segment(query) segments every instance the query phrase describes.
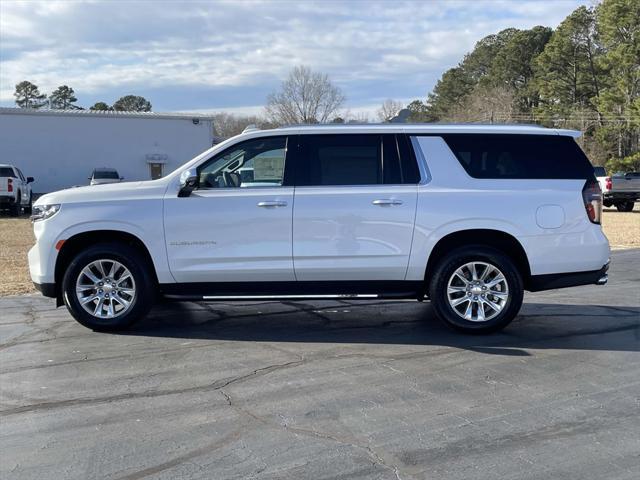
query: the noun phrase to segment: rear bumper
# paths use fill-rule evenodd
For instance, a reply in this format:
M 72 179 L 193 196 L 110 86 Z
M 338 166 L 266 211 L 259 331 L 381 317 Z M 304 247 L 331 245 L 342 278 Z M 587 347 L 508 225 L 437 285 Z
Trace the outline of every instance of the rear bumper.
M 582 272 L 560 273 L 540 275 L 535 275 L 531 276 L 527 290 L 533 292 L 585 285 L 603 285 L 607 283 L 608 277 L 609 261 L 601 269 L 592 271 Z
M 0 204 L 6 205 L 7 204 L 12 204 L 16 203 L 16 200 L 14 196 L 4 195 L 6 194 L 0 194 Z
M 44 283 L 40 284 L 40 283 L 33 282 L 36 289 L 41 292 L 43 296 L 53 298 L 57 298 L 57 292 L 55 283 Z
M 615 192 L 611 193 L 603 193 L 603 200 L 608 201 L 624 200 L 627 201 L 638 201 L 640 198 L 640 192 Z

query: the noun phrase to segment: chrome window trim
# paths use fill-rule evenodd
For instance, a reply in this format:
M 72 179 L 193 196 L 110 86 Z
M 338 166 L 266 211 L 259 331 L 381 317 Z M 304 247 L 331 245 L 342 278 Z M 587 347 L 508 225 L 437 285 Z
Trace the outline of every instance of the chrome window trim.
M 414 151 L 418 164 L 421 180 L 418 185 L 422 186 L 427 184 L 431 182 L 432 178 L 428 165 L 427 161 L 421 148 L 418 140 L 418 136 L 408 134 L 411 141 L 411 145 Z

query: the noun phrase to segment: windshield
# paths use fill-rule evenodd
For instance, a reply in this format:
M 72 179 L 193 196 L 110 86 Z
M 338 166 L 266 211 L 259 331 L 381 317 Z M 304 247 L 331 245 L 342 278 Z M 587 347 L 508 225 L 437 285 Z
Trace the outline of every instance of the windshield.
M 605 168 L 601 166 L 595 166 L 594 168 L 594 172 L 597 177 L 602 177 L 607 176 Z
M 94 171 L 93 178 L 96 179 L 119 179 L 119 177 L 118 172 L 114 170 L 115 171 Z

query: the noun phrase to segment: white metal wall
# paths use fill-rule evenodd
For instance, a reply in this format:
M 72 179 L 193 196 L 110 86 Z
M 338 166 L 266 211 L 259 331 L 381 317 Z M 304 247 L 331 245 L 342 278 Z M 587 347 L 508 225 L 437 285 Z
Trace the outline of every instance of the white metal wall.
M 154 158 L 165 163 L 163 174 L 168 173 L 198 154 L 212 146 L 214 136 L 212 119 L 199 119 L 197 125 L 192 118 L 132 117 L 117 117 L 86 115 L 21 114 L 0 112 L 0 163 L 17 165 L 26 176 L 33 176 L 36 180 L 33 186 L 34 193 L 45 193 L 77 185 L 87 185 L 89 176 L 94 168 L 105 167 L 116 168 L 125 181 L 150 179 L 149 161 Z

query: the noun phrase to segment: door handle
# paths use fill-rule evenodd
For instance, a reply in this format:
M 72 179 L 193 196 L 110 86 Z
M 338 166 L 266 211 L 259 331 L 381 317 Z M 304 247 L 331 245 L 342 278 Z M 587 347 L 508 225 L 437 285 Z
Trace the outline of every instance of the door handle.
M 262 201 L 257 204 L 258 207 L 268 208 L 273 207 L 283 207 L 287 206 L 287 202 L 285 201 Z
M 394 199 L 377 199 L 372 202 L 373 205 L 382 206 L 394 206 L 401 205 L 404 203 L 400 200 Z

